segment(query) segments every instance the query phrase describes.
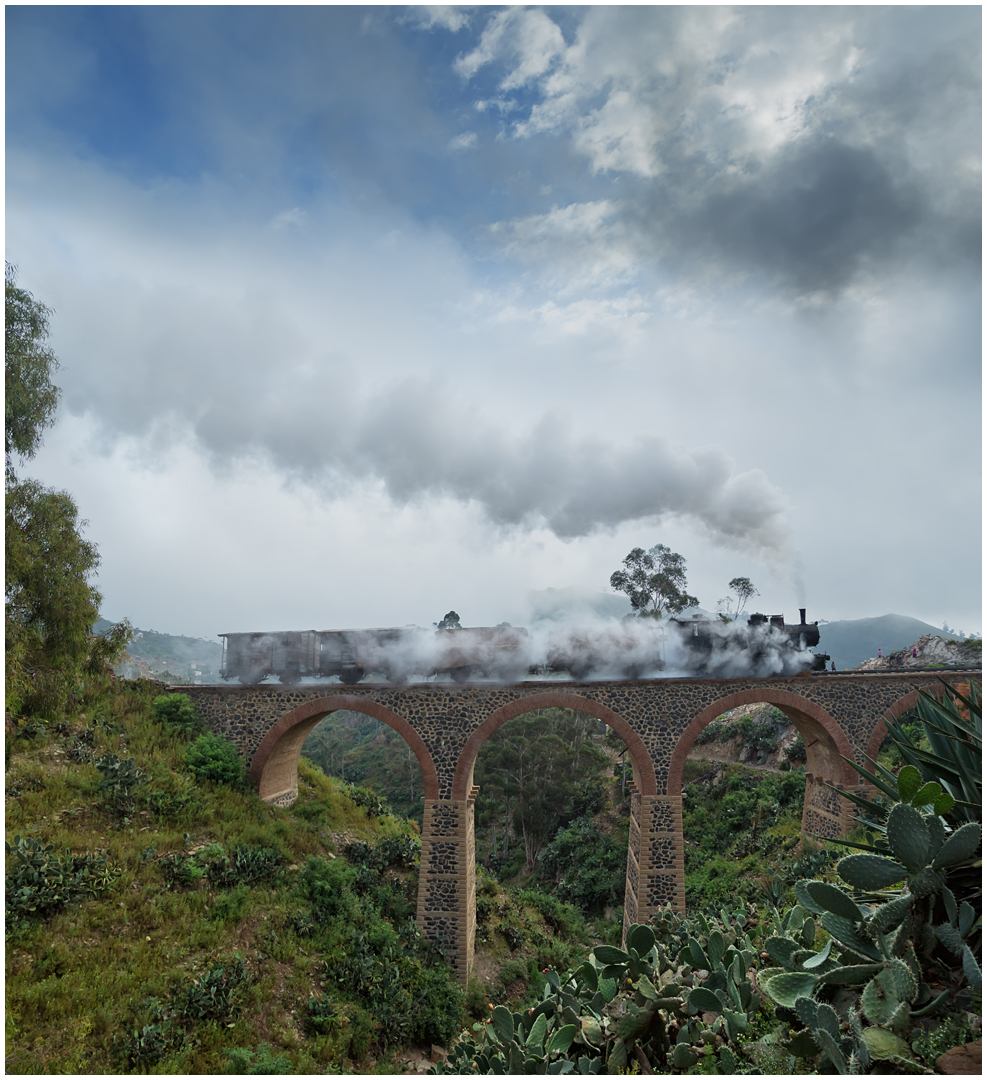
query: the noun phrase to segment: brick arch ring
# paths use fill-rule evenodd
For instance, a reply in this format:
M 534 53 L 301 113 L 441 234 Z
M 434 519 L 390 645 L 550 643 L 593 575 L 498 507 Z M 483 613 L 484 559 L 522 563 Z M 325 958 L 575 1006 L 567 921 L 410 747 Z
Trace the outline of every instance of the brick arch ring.
M 640 737 L 623 718 L 602 704 L 577 694 L 562 692 L 550 692 L 533 695 L 507 704 L 489 715 L 475 730 L 467 741 L 460 755 L 453 781 L 451 799 L 460 801 L 468 798 L 472 783 L 473 767 L 480 748 L 500 726 L 517 716 L 542 709 L 559 708 L 571 709 L 597 718 L 615 730 L 624 741 L 630 753 L 635 784 L 642 795 L 657 795 L 657 785 L 653 763 L 646 747 Z
M 943 684 L 930 684 L 930 685 L 916 689 L 901 698 L 887 709 L 885 714 L 895 720 L 918 702 L 923 692 L 932 696 L 941 697 L 943 693 Z M 877 722 L 871 735 L 866 748 L 866 756 L 876 761 L 881 744 L 888 732 L 884 717 L 880 717 Z M 965 694 L 969 694 L 969 684 L 954 684 L 953 689 Z
M 262 740 L 251 760 L 247 779 L 258 788 L 262 798 L 273 795 L 286 786 L 283 782 L 286 777 L 297 787 L 297 762 L 305 738 L 320 720 L 332 712 L 345 710 L 364 713 L 396 730 L 415 755 L 421 769 L 425 799 L 438 799 L 439 786 L 436 768 L 428 749 L 418 733 L 404 718 L 383 706 L 361 697 L 340 694 L 323 697 L 304 704 L 283 716 L 275 723 Z
M 669 796 L 680 796 L 684 764 L 692 747 L 701 731 L 722 714 L 742 705 L 765 703 L 777 706 L 785 711 L 790 710 L 814 722 L 822 728 L 832 741 L 833 747 L 838 754 L 851 759 L 854 757 L 853 747 L 837 721 L 819 706 L 803 697 L 784 690 L 765 687 L 764 689 L 739 691 L 713 703 L 697 715 L 681 734 L 673 752 L 669 768 L 667 792 Z M 828 778 L 833 782 L 856 784 L 856 773 L 846 762 L 838 762 L 835 766 L 841 775 Z

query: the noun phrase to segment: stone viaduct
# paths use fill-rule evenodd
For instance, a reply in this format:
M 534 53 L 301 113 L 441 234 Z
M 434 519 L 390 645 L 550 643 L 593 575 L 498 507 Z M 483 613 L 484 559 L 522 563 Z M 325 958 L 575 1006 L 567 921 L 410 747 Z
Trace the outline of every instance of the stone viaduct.
M 297 764 L 303 741 L 322 718 L 338 709 L 364 713 L 392 727 L 406 740 L 421 766 L 425 802 L 417 913 L 422 932 L 441 943 L 464 984 L 472 967 L 475 924 L 474 762 L 483 743 L 507 720 L 527 712 L 554 707 L 572 709 L 600 719 L 625 739 L 633 769 L 629 847 L 624 911 L 625 925 L 643 921 L 665 903 L 684 911 L 684 857 L 681 784 L 684 762 L 700 731 L 718 716 L 738 706 L 766 702 L 783 711 L 802 735 L 807 753 L 803 833 L 834 837 L 845 833 L 852 819 L 852 805 L 831 789 L 857 789 L 861 781 L 844 757 L 863 763 L 862 752 L 874 758 L 886 731 L 883 716 L 897 717 L 917 700 L 919 689 L 942 689 L 932 673 L 876 674 L 867 673 L 748 679 L 688 678 L 614 682 L 526 682 L 518 684 L 310 685 L 206 686 L 184 687 L 213 731 L 234 741 L 248 762 L 248 776 L 265 800 L 286 807 L 297 798 Z M 949 682 L 969 682 L 971 674 L 949 673 Z

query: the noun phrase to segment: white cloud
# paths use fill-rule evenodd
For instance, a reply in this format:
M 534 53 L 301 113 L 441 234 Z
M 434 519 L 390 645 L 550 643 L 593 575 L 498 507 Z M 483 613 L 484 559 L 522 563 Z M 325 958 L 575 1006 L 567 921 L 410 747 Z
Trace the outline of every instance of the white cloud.
M 468 131 L 455 136 L 449 143 L 450 148 L 454 151 L 462 151 L 474 148 L 478 142 L 478 137 L 476 131 Z
M 565 44 L 561 31 L 555 22 L 540 10 L 514 7 L 496 13 L 490 19 L 484 29 L 477 46 L 471 53 L 457 57 L 453 69 L 465 79 L 470 79 L 483 67 L 497 60 L 503 60 L 510 68 L 498 84 L 503 91 L 522 87 L 545 74 L 564 51 Z

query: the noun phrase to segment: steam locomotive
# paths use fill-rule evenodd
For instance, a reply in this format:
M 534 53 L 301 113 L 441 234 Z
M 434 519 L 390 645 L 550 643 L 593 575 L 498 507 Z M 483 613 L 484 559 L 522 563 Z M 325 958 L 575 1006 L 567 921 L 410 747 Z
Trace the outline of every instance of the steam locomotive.
M 667 659 L 674 657 L 673 668 L 696 674 L 717 673 L 725 656 L 739 656 L 753 672 L 768 652 L 784 655 L 786 665 L 824 671 L 828 656 L 816 654 L 806 663 L 805 652 L 819 643 L 819 625 L 805 622 L 805 609 L 800 609 L 801 623 L 788 625 L 782 616 L 753 615 L 745 625 L 700 618 L 668 620 L 665 624 L 636 619 L 589 630 L 555 626 L 530 634 L 526 629 L 507 626 L 426 630 L 415 626 L 341 630 L 219 634 L 223 641 L 221 678 L 252 686 L 275 674 L 283 684 L 294 684 L 305 678 L 337 678 L 344 684 L 357 684 L 368 675 L 380 675 L 390 684 L 402 684 L 413 676 L 447 676 L 460 683 L 479 677 L 510 683 L 534 674 L 567 673 L 578 682 L 592 675 L 629 680 L 666 669 Z

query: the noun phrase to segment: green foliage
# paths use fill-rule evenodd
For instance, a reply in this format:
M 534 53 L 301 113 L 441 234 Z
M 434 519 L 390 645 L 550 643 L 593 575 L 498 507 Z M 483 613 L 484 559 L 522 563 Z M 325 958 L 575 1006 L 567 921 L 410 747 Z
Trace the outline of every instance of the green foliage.
M 195 705 L 187 695 L 178 693 L 155 696 L 152 706 L 152 715 L 154 719 L 166 725 L 170 729 L 191 736 L 202 726 Z
M 98 896 L 114 885 L 120 870 L 108 864 L 106 853 L 73 855 L 66 849 L 64 856 L 55 855 L 53 846 L 34 838 L 24 838 L 18 835 L 12 843 L 5 841 L 5 850 L 12 867 L 8 869 L 5 881 L 5 918 L 8 929 L 20 921 L 49 916 L 67 905 Z
M 587 960 L 563 976 L 547 969 L 540 1001 L 526 1012 L 514 1013 L 501 1005 L 493 1009 L 485 1023 L 478 1022 L 452 1046 L 449 1061 L 435 1066 L 434 1073 L 596 1073 L 625 1071 L 635 1062 L 643 1072 L 682 1071 L 705 1059 L 705 1045 L 718 1040 L 723 1047 L 712 1063 L 713 1071 L 736 1072 L 740 1038 L 759 1005 L 746 974 L 755 957 L 751 944 L 730 921 L 685 920 L 666 911 L 655 926 L 631 925 L 624 949 L 599 944 Z M 708 976 L 700 980 L 695 969 L 701 966 Z
M 186 980 L 174 986 L 164 1002 L 154 997 L 146 999 L 139 1008 L 146 1023 L 138 1021 L 131 1036 L 118 1044 L 118 1054 L 129 1069 L 146 1068 L 157 1064 L 169 1053 L 182 1047 L 194 1026 L 207 1020 L 230 1026 L 240 1014 L 249 978 L 241 957 L 237 955 L 230 961 L 212 963 L 200 979 Z
M 101 776 L 99 789 L 106 799 L 105 808 L 126 822 L 134 812 L 136 800 L 135 795 L 138 788 L 146 782 L 146 774 L 137 767 L 135 759 L 131 758 L 122 760 L 115 754 L 107 752 L 95 765 Z
M 476 781 L 485 794 L 478 824 L 481 830 L 489 821 L 507 821 L 524 843 L 525 865 L 533 871 L 542 849 L 561 827 L 587 811 L 595 812 L 600 802 L 600 788 L 586 782 L 610 767 L 607 755 L 591 738 L 600 726 L 597 720 L 569 710 L 553 709 L 521 715 L 505 723 L 492 735 L 478 757 L 475 769 Z M 502 865 L 508 858 L 506 850 L 503 855 L 491 857 L 491 865 Z
M 623 898 L 626 873 L 627 847 L 625 837 L 615 838 L 602 832 L 589 817 L 575 819 L 568 827 L 560 829 L 542 853 L 542 864 L 544 872 L 557 881 L 555 892 L 560 900 L 577 906 L 588 914 L 601 914 L 605 907 L 620 903 Z
M 43 430 L 53 424 L 60 391 L 50 380 L 59 365 L 58 359 L 46 343 L 50 334 L 48 322 L 52 310 L 33 298 L 32 294 L 16 286 L 16 268 L 6 262 L 5 267 L 5 453 L 7 474 L 11 472 L 12 456 L 17 453 L 22 459 L 34 457 L 41 444 Z
M 326 774 L 352 783 L 367 794 L 356 797 L 366 799 L 362 804 L 371 815 L 378 816 L 387 813 L 389 805 L 397 815 L 416 818 L 421 824 L 423 784 L 420 767 L 411 749 L 399 734 L 388 726 L 364 714 L 339 711 L 328 716 L 313 729 L 303 745 L 302 754 Z
M 623 561 L 624 569 L 613 574 L 610 579 L 611 588 L 627 595 L 634 610 L 641 614 L 659 618 L 665 613 L 676 614 L 689 607 L 698 606 L 699 600 L 685 591 L 687 586 L 685 558 L 659 543 L 647 552 L 641 548 L 634 548 Z
M 289 1074 L 294 1072 L 290 1059 L 284 1055 L 275 1055 L 269 1043 L 262 1043 L 254 1052 L 244 1047 L 226 1051 L 228 1065 L 226 1070 L 227 1074 L 252 1075 L 274 1075 Z
M 118 626 L 105 638 L 92 637 L 91 627 L 99 617 L 100 593 L 88 582 L 100 560 L 95 546 L 82 538 L 77 507 L 68 492 L 51 490 L 33 480 L 7 481 L 5 493 L 5 620 L 7 675 L 7 708 L 13 715 L 56 716 L 64 707 L 70 694 L 84 690 L 86 682 L 105 680 L 107 667 L 130 637 L 129 623 Z
M 188 768 L 198 780 L 231 785 L 241 784 L 244 776 L 244 763 L 235 746 L 228 740 L 209 732 L 200 735 L 186 750 L 186 764 Z

